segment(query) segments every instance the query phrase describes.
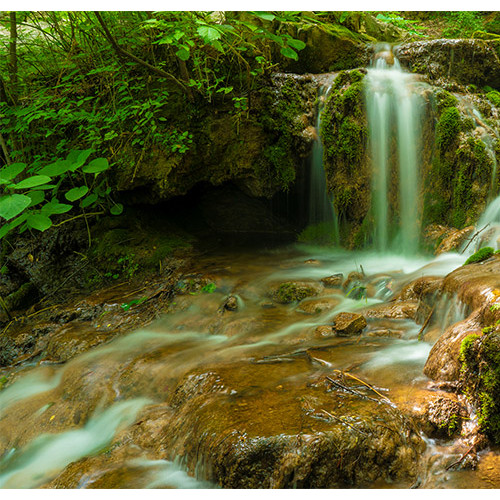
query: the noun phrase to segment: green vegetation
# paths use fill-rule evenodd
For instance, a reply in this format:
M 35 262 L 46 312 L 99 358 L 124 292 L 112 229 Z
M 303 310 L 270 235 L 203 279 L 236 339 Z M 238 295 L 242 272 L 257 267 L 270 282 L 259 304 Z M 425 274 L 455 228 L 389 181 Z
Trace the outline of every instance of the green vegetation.
M 274 293 L 273 298 L 278 302 L 282 304 L 286 304 L 301 300 L 307 297 L 314 296 L 318 293 L 315 288 L 299 283 L 289 282 L 285 282 L 287 283 L 282 283 Z
M 461 128 L 461 124 L 460 113 L 456 107 L 445 107 L 442 112 L 436 128 L 436 143 L 440 150 L 443 151 L 449 148 L 457 139 L 458 134 Z
M 500 92 L 492 90 L 486 94 L 487 97 L 490 101 L 495 107 L 500 108 Z
M 322 245 L 333 245 L 336 243 L 335 238 L 335 232 L 333 222 L 321 222 L 323 223 L 312 224 L 308 225 L 300 234 L 298 237 L 298 241 L 304 243 L 308 243 Z
M 468 258 L 464 264 L 465 265 L 466 265 L 483 261 L 487 259 L 492 256 L 495 252 L 493 248 L 489 247 L 483 247 Z

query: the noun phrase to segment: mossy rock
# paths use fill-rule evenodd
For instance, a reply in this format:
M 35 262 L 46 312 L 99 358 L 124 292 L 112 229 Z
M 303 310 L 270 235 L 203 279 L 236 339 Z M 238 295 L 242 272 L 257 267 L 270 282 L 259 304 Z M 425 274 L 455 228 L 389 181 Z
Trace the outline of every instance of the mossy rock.
M 319 287 L 312 284 L 301 282 L 284 282 L 272 291 L 272 299 L 281 304 L 287 304 L 318 295 L 319 291 Z
M 487 259 L 492 256 L 495 252 L 493 248 L 489 247 L 483 247 L 475 253 L 468 258 L 464 264 L 465 265 L 481 262 Z
M 495 444 L 500 443 L 500 332 L 492 331 L 481 336 L 473 335 L 466 337 L 462 343 L 461 351 L 462 369 L 462 377 L 468 399 L 477 406 L 478 414 L 478 421 L 481 431 L 485 432 Z

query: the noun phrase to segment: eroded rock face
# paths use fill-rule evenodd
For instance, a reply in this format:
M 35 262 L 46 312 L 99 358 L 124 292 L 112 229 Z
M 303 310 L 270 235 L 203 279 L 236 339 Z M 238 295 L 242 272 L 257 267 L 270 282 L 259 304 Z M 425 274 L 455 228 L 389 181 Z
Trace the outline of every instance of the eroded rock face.
M 460 376 L 461 363 L 460 358 L 460 352 L 462 341 L 469 335 L 475 333 L 480 333 L 481 329 L 480 321 L 480 314 L 477 310 L 469 316 L 466 320 L 456 323 L 448 328 L 437 341 L 432 348 L 424 368 L 424 374 L 433 380 L 446 381 L 451 381 L 458 380 Z
M 387 304 L 382 304 L 382 305 L 373 307 L 365 311 L 364 313 L 367 318 L 378 318 L 401 319 L 414 319 L 415 317 L 418 306 L 418 302 L 414 301 L 407 301 L 403 302 L 399 302 Z
M 447 39 L 438 39 L 429 41 L 413 42 L 401 45 L 396 48 L 396 55 L 400 61 L 414 72 L 427 74 L 433 81 L 438 81 L 442 78 L 453 79 L 464 85 L 475 84 L 479 86 L 487 85 L 497 89 L 500 85 L 500 63 L 499 58 L 493 46 L 488 41 L 473 39 L 461 39 L 457 40 Z
M 360 314 L 343 312 L 338 314 L 332 319 L 333 327 L 339 336 L 351 336 L 360 334 L 367 325 L 365 317 Z
M 475 226 L 469 226 L 461 230 L 456 230 L 446 237 L 442 241 L 439 245 L 435 253 L 437 255 L 447 252 L 458 250 L 467 239 L 467 238 L 473 234 L 475 230 Z
M 459 433 L 462 427 L 462 417 L 466 415 L 465 408 L 458 402 L 457 398 L 440 396 L 429 403 L 426 408 L 426 419 L 431 425 L 431 435 L 447 438 L 455 434 Z

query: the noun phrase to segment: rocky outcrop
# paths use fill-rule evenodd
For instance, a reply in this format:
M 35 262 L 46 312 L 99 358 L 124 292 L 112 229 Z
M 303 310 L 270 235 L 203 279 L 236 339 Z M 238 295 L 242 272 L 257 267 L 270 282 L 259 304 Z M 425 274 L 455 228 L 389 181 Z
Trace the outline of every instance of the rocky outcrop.
M 426 74 L 434 82 L 441 82 L 445 79 L 452 79 L 463 85 L 474 84 L 480 86 L 500 87 L 500 62 L 498 54 L 492 44 L 484 40 L 472 39 L 440 39 L 436 40 L 413 42 L 401 45 L 395 49 L 398 59 L 413 72 Z

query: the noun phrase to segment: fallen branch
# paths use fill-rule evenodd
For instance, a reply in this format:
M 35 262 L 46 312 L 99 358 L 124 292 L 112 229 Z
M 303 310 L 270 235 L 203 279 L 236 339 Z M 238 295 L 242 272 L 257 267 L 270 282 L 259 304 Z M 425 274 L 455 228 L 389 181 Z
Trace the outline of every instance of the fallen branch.
M 453 467 L 460 464 L 469 454 L 472 451 L 475 446 L 475 444 L 472 444 L 468 450 L 463 454 L 459 460 L 453 463 L 446 468 L 447 471 Z
M 321 412 L 325 413 L 327 416 L 342 423 L 342 424 L 346 425 L 357 432 L 358 432 L 366 436 L 368 434 L 355 427 L 350 424 L 343 419 L 339 418 L 341 417 L 336 417 L 325 410 L 323 409 L 322 408 Z
M 489 226 L 489 223 L 488 223 L 480 230 L 475 233 L 470 239 L 467 245 L 466 246 L 460 253 L 463 254 L 473 240 L 485 229 Z
M 434 305 L 418 333 L 418 337 L 417 337 L 419 341 L 422 340 L 422 335 L 430 320 L 433 314 L 435 309 L 435 305 Z
M 346 375 L 364 385 L 370 389 L 382 398 L 383 398 L 392 404 L 392 402 L 385 396 L 380 393 L 372 386 L 366 382 L 351 374 L 346 372 L 343 372 L 339 370 L 333 370 L 335 371 L 342 374 L 344 376 Z
M 338 382 L 327 376 L 326 379 L 332 384 L 336 387 L 359 397 L 367 399 L 375 402 L 380 403 L 380 400 L 375 399 L 365 395 L 353 389 Z

